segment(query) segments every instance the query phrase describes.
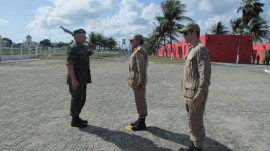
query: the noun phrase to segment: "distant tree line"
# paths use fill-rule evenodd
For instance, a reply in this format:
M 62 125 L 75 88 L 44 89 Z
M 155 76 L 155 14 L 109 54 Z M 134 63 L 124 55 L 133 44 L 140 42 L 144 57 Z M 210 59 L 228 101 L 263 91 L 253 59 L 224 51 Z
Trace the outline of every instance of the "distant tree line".
M 98 46 L 99 50 L 102 48 L 103 49 L 107 49 L 111 50 L 117 47 L 117 41 L 112 37 L 107 37 L 100 33 L 92 32 L 91 31 L 89 35 L 88 33 L 88 41 L 85 43 L 90 44 L 95 44 L 93 45 Z M 61 41 L 57 43 L 50 43 L 52 42 L 48 39 L 44 39 L 39 42 L 39 45 L 45 47 L 59 47 L 59 48 L 64 46 L 68 46 L 70 43 L 61 42 Z M 6 38 L 2 38 L 2 46 L 7 47 L 11 47 L 11 46 L 13 43 L 11 39 L 4 37 Z
M 150 54 L 156 54 L 159 47 L 168 43 L 172 44 L 174 42 L 178 41 L 179 32 L 177 32 L 185 26 L 181 22 L 192 22 L 194 21 L 190 18 L 183 15 L 186 11 L 186 5 L 180 2 L 182 0 L 164 0 L 161 4 L 162 12 L 162 16 L 156 16 L 156 22 L 154 23 L 154 27 L 152 33 L 150 33 L 146 39 L 146 46 L 148 49 Z M 251 35 L 253 38 L 253 42 L 266 42 L 270 41 L 270 36 L 269 27 L 265 19 L 260 16 L 263 11 L 264 4 L 257 0 L 242 0 L 237 13 L 241 12 L 242 16 L 238 18 L 233 18 L 230 22 L 232 30 L 231 32 L 227 30 L 227 28 L 221 21 L 213 25 L 212 26 L 210 30 L 211 34 L 228 34 L 230 33 L 234 35 Z M 172 58 L 172 52 L 170 52 Z M 165 48 L 165 52 L 167 51 Z
M 97 48 L 100 50 L 102 48 L 104 49 L 109 48 L 107 49 L 111 50 L 117 47 L 117 41 L 112 37 L 107 37 L 100 33 L 94 32 L 90 32 L 88 35 L 89 38 L 87 39 L 89 39 L 88 44 L 89 42 L 99 47 Z

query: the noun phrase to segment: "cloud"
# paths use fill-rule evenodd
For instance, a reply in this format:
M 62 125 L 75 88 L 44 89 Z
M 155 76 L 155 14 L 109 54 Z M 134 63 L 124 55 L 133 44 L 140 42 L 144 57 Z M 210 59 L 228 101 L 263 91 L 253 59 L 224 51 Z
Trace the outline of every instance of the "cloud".
M 4 25 L 9 23 L 8 20 L 1 18 L 0 19 L 0 25 Z
M 152 31 L 152 21 L 156 18 L 154 17 L 161 14 L 160 6 L 153 3 L 150 3 L 150 4 L 146 6 L 142 3 L 140 3 L 136 0 L 129 0 L 131 1 L 122 0 L 119 6 L 119 12 L 114 15 L 106 17 L 101 19 L 97 18 L 90 21 L 88 27 L 86 28 L 91 30 L 90 31 L 102 32 L 104 34 L 110 36 L 122 38 L 128 38 L 132 36 L 132 35 L 136 33 L 140 33 L 144 35 L 145 36 Z
M 128 38 L 136 33 L 140 33 L 146 36 L 153 31 L 153 21 L 155 21 L 155 16 L 159 16 L 162 14 L 160 4 L 162 0 L 149 2 L 148 4 L 142 0 L 121 0 L 117 1 L 113 0 L 105 0 L 101 1 L 93 0 L 82 0 L 78 1 L 70 0 L 49 0 L 53 4 L 50 6 L 46 6 L 36 9 L 36 14 L 32 21 L 27 26 L 31 30 L 30 34 L 38 36 L 50 33 L 54 34 L 55 39 L 67 40 L 67 38 L 72 39 L 57 26 L 61 25 L 66 27 L 71 30 L 78 28 L 84 28 L 88 32 L 93 31 L 102 33 L 106 36 L 111 36 L 117 39 Z M 201 26 L 202 33 L 209 32 L 210 27 L 220 21 L 227 27 L 229 31 L 231 30 L 230 25 L 230 20 L 241 16 L 241 14 L 236 12 L 240 5 L 241 1 L 229 0 L 223 0 L 222 2 L 218 0 L 183 0 L 182 3 L 186 5 L 186 11 L 184 15 L 191 18 Z M 270 7 L 265 5 L 263 14 L 262 15 L 269 23 L 270 17 Z M 265 3 L 267 0 L 263 0 Z M 184 21 L 183 24 L 187 24 Z
M 84 28 L 88 31 L 93 31 L 102 33 L 106 36 L 111 36 L 117 38 L 128 38 L 133 35 L 131 34 L 140 33 L 146 36 L 152 31 L 152 22 L 156 16 L 161 14 L 160 5 L 151 2 L 149 5 L 145 5 L 137 0 L 121 0 L 121 3 L 110 0 L 96 1 L 98 0 L 80 0 L 80 2 L 75 1 L 71 0 L 51 0 L 53 7 L 48 6 L 42 7 L 37 9 L 35 18 L 28 24 L 28 28 L 32 29 L 32 34 L 43 33 L 49 33 L 48 29 L 54 30 L 60 25 L 66 26 L 71 29 L 80 28 Z
M 199 6 L 199 8 L 198 6 L 200 12 L 209 13 L 218 15 L 221 14 L 225 14 L 229 12 L 231 12 L 237 10 L 240 5 L 240 3 L 239 1 L 231 0 L 223 0 L 222 2 L 219 0 L 202 0 L 198 2 Z
M 156 17 L 154 16 L 161 15 L 160 5 L 157 5 L 153 3 L 150 3 L 150 5 L 145 7 L 146 8 L 143 8 L 141 15 L 143 16 L 141 17 L 147 20 L 152 20 Z
M 32 28 L 50 28 L 61 25 L 67 25 L 82 24 L 87 20 L 93 18 L 99 17 L 103 12 L 105 12 L 112 7 L 112 0 L 104 0 L 100 1 L 92 0 L 82 0 L 78 1 L 70 0 L 51 0 L 52 4 L 53 2 L 53 7 L 46 6 L 37 9 L 36 12 L 37 15 L 35 16 L 34 20 L 29 23 L 27 27 Z
M 190 17 L 201 26 L 202 33 L 209 32 L 208 28 L 209 29 L 215 24 L 216 24 L 220 21 L 226 26 L 229 31 L 231 30 L 230 25 L 230 20 L 234 18 L 238 17 L 242 14 L 238 13 L 237 12 L 238 7 L 239 8 L 241 1 L 229 0 L 223 0 L 222 2 L 219 0 L 183 0 L 183 3 L 186 4 L 188 12 L 184 14 L 189 17 Z
M 217 24 L 218 22 L 222 22 L 222 24 L 224 24 L 227 28 L 226 30 L 230 31 L 231 29 L 230 23 L 230 19 L 228 15 L 222 15 L 220 16 L 216 16 L 212 18 L 208 18 L 207 20 L 198 20 L 198 24 L 200 25 L 201 29 L 201 34 L 208 33 L 210 33 L 210 29 L 211 29 L 213 25 Z

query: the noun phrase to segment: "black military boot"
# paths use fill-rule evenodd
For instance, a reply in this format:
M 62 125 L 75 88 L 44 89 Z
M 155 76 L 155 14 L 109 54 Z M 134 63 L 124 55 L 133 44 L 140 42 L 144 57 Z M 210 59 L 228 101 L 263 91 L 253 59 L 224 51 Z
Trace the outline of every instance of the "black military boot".
M 80 117 L 72 117 L 71 126 L 74 127 L 79 127 L 79 128 L 83 127 L 87 127 L 87 124 L 80 121 L 79 118 Z
M 88 124 L 88 121 L 86 120 L 84 120 L 79 117 L 78 120 L 83 123 Z
M 182 147 L 178 150 L 180 151 L 194 151 L 195 147 L 193 142 L 191 141 L 189 146 L 187 148 L 185 147 L 186 148 Z
M 195 147 L 194 151 L 203 151 L 203 149 L 201 148 Z
M 138 123 L 139 119 L 139 118 L 135 121 L 130 123 L 131 126 L 134 126 Z
M 131 128 L 133 131 L 137 131 L 141 130 L 146 129 L 145 118 L 139 118 L 137 123 L 136 124 L 136 125 Z

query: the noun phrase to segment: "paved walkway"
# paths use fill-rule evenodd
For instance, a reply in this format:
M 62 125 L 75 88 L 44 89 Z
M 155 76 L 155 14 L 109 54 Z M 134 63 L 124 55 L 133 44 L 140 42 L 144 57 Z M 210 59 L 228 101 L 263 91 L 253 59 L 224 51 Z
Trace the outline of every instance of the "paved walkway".
M 71 151 L 75 150 L 86 151 L 137 151 L 178 150 L 179 147 L 188 145 L 188 129 L 184 104 L 180 96 L 180 82 L 183 68 L 183 64 L 149 63 L 149 83 L 147 87 L 147 98 L 149 113 L 147 120 L 147 130 L 138 132 L 129 132 L 124 129 L 125 125 L 137 117 L 132 90 L 127 87 L 128 56 L 101 60 L 95 59 L 91 60 L 92 84 L 88 85 L 87 96 L 87 101 L 81 116 L 89 121 L 89 127 L 80 129 L 70 127 L 69 123 L 71 119 L 69 115 L 70 97 L 65 80 L 67 72 L 64 59 L 39 59 L 0 63 L 0 150 L 37 151 Z M 270 74 L 263 71 L 267 66 L 249 65 L 216 64 L 212 64 L 212 82 L 205 115 L 205 124 L 207 136 L 205 148 L 206 151 L 264 151 L 269 150 L 270 135 L 269 98 Z

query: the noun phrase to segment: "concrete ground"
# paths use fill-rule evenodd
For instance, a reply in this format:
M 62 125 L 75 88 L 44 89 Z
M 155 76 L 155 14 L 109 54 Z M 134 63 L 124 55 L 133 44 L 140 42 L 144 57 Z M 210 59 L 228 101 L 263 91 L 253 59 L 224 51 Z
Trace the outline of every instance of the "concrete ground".
M 37 151 L 71 151 L 75 150 L 86 151 L 143 151 L 171 150 L 177 151 L 179 147 L 188 145 L 188 128 L 183 98 L 180 97 L 180 83 L 183 70 L 183 64 L 175 63 L 149 63 L 148 74 L 149 81 L 147 87 L 147 99 L 149 114 L 146 121 L 148 127 L 145 131 L 129 132 L 124 127 L 130 122 L 137 118 L 133 93 L 131 89 L 127 87 L 128 55 L 117 58 L 109 58 L 105 60 L 91 59 L 92 83 L 88 85 L 87 94 L 87 100 L 81 116 L 89 121 L 88 127 L 80 129 L 71 127 L 69 114 L 70 102 L 70 96 L 67 85 L 65 83 L 67 70 L 64 59 L 36 59 L 20 61 L 0 62 L 0 150 Z M 269 88 L 270 84 L 270 74 L 265 72 L 270 66 L 258 65 L 252 65 L 213 63 L 210 91 L 205 114 L 206 140 L 205 151 L 264 151 L 269 150 L 270 134 L 269 102 L 270 98 Z

